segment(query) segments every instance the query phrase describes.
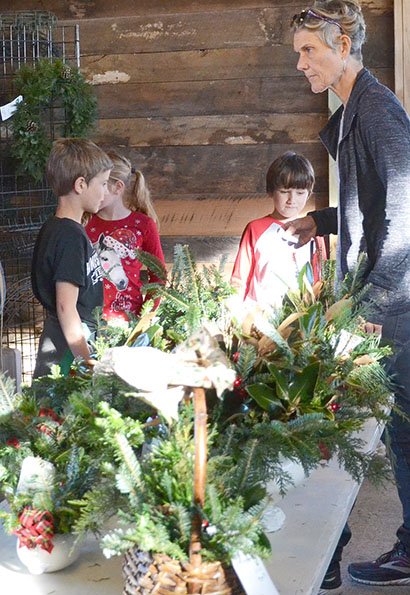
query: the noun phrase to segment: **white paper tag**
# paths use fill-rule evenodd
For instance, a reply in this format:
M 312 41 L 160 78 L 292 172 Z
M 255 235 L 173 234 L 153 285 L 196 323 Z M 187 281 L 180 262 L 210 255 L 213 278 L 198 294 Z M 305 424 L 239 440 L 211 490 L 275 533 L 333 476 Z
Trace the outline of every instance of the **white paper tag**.
M 257 557 L 251 557 L 240 552 L 232 558 L 232 565 L 247 595 L 279 595 L 279 593 L 272 581 L 261 559 Z
M 6 120 L 12 116 L 16 110 L 19 103 L 23 102 L 23 97 L 24 96 L 20 95 L 17 97 L 11 102 L 0 107 L 0 112 L 2 121 Z
M 353 334 L 343 329 L 342 329 L 339 335 L 339 340 L 335 352 L 335 356 L 345 356 L 349 355 L 352 350 L 364 340 L 364 338 Z M 333 338 L 333 345 L 335 342 Z

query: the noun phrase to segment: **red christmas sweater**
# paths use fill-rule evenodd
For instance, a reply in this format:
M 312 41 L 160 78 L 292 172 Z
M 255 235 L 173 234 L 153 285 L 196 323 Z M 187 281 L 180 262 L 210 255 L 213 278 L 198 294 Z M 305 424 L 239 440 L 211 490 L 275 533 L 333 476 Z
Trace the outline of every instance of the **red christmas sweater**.
M 257 303 L 263 308 L 281 305 L 284 294 L 290 289 L 296 289 L 298 274 L 303 266 L 309 261 L 312 265 L 314 279 L 310 281 L 317 281 L 320 277 L 320 269 L 321 261 L 326 258 L 326 251 L 323 238 L 318 237 L 304 246 L 297 248 L 290 244 L 283 235 L 283 224 L 271 216 L 265 217 L 251 221 L 246 227 L 243 233 L 231 276 L 231 283 L 239 289 L 239 294 L 245 302 Z
M 141 264 L 135 256 L 135 250 L 139 248 L 154 255 L 164 263 L 164 258 L 156 223 L 148 216 L 139 212 L 133 212 L 125 218 L 120 220 L 105 220 L 94 214 L 86 226 L 86 231 L 99 256 L 104 275 L 103 283 L 104 295 L 103 315 L 105 319 L 118 318 L 128 320 L 128 313 L 139 314 L 143 303 L 143 297 L 141 293 L 141 287 L 143 283 L 140 278 Z M 148 282 L 154 282 L 160 281 L 157 277 L 148 271 Z

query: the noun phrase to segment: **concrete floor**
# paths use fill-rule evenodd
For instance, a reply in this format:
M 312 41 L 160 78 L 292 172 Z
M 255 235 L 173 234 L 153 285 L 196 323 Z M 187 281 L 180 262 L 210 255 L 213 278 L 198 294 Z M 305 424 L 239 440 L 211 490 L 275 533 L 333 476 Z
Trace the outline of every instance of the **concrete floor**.
M 394 484 L 387 484 L 377 488 L 365 481 L 361 488 L 354 508 L 350 516 L 349 522 L 352 532 L 352 539 L 344 551 L 342 563 L 343 595 L 410 595 L 410 586 L 394 587 L 390 586 L 380 587 L 368 586 L 352 582 L 347 573 L 347 567 L 350 562 L 357 562 L 375 559 L 382 553 L 389 551 L 396 540 L 395 531 L 402 522 L 402 513 L 401 506 Z

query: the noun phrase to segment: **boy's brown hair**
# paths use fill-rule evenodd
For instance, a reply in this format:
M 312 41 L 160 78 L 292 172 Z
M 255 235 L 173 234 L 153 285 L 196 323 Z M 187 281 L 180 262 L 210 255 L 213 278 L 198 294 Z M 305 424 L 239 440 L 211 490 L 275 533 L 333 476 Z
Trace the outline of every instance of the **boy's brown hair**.
M 73 190 L 75 181 L 80 177 L 84 177 L 87 184 L 99 173 L 111 169 L 113 164 L 111 160 L 103 150 L 90 140 L 79 138 L 62 138 L 53 142 L 52 148 L 50 154 L 46 167 L 46 175 L 51 188 L 54 194 L 58 197 L 67 195 Z
M 315 182 L 315 176 L 313 168 L 309 160 L 302 155 L 289 151 L 283 154 L 273 161 L 268 170 L 266 177 L 266 191 L 270 194 L 281 188 L 287 189 L 291 188 L 306 189 L 311 193 Z

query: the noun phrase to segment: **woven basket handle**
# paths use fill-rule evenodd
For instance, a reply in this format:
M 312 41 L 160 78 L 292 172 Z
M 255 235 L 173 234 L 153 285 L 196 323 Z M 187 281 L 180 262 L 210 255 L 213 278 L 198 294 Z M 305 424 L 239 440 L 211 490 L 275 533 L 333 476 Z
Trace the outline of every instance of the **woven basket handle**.
M 194 504 L 203 508 L 205 500 L 206 472 L 207 462 L 207 414 L 205 392 L 204 388 L 194 388 L 194 433 L 195 455 L 194 478 Z M 193 517 L 191 530 L 190 553 L 190 561 L 192 565 L 196 567 L 201 564 L 201 529 L 202 521 L 200 513 L 195 513 Z

